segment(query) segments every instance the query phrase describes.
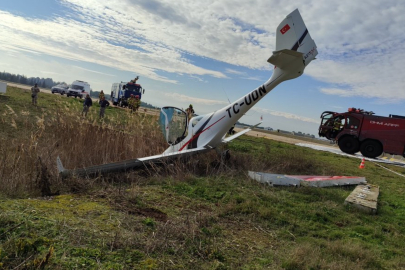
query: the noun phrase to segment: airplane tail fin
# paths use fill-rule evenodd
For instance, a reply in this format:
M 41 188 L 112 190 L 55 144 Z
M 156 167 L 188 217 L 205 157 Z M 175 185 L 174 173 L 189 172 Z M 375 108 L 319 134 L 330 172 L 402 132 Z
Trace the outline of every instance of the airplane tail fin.
M 277 28 L 276 37 L 276 51 L 274 51 L 272 56 L 268 60 L 268 62 L 282 69 L 283 69 L 292 65 L 296 68 L 296 64 L 302 66 L 302 70 L 314 59 L 318 52 L 315 42 L 311 37 L 299 12 L 297 9 L 292 12 L 281 22 Z

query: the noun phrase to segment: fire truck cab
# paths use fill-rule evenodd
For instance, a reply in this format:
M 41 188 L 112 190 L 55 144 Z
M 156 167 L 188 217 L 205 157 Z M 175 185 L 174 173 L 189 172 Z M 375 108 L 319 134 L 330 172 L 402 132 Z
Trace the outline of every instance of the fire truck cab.
M 380 156 L 383 152 L 392 154 L 405 156 L 405 116 L 391 115 L 388 117 L 374 115 L 374 113 L 354 108 L 349 108 L 347 112 L 341 113 L 326 111 L 321 114 L 321 123 L 319 129 L 319 137 L 325 137 L 330 140 L 335 140 L 342 151 L 349 154 L 353 154 L 359 151 L 366 157 L 374 158 Z

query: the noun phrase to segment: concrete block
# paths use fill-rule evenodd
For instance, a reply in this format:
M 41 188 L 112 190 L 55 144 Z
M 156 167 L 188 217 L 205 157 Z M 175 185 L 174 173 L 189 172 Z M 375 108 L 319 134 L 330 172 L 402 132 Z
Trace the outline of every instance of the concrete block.
M 366 185 L 358 185 L 346 199 L 344 203 L 345 204 L 349 204 L 359 209 L 360 210 L 370 214 L 376 214 L 377 212 L 377 202 L 379 194 L 379 186 L 368 184 Z

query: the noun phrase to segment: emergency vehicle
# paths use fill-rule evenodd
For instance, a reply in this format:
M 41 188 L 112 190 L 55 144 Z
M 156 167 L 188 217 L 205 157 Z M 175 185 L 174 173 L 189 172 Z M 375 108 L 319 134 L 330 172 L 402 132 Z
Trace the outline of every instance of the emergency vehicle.
M 113 105 L 117 105 L 121 107 L 125 107 L 128 106 L 128 99 L 130 98 L 131 94 L 135 96 L 139 96 L 140 101 L 142 96 L 143 95 L 145 91 L 140 84 L 135 83 L 131 82 L 122 82 L 120 83 L 114 83 L 112 84 L 111 93 L 111 100 L 113 104 Z
M 405 156 L 405 116 L 394 115 L 384 116 L 378 116 L 371 112 L 365 111 L 361 109 L 349 108 L 347 112 L 341 113 L 326 111 L 321 114 L 321 123 L 319 129 L 319 136 L 336 141 L 341 151 L 349 154 L 353 154 L 360 151 L 363 156 L 373 158 L 380 156 L 384 152 L 390 154 Z

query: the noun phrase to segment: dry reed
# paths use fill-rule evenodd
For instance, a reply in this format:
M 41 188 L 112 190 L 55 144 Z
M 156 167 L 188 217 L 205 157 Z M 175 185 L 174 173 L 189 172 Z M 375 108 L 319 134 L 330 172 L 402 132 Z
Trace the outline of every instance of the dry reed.
M 158 154 L 164 150 L 165 144 L 158 128 L 157 118 L 144 114 L 128 115 L 123 124 L 117 119 L 118 124 L 114 125 L 115 119 L 109 119 L 109 124 L 95 117 L 81 118 L 76 111 L 72 110 L 68 107 L 56 110 L 53 115 L 48 115 L 44 111 L 40 117 L 30 117 L 28 112 L 23 111 L 18 114 L 7 104 L 8 111 L 1 118 L 1 122 L 14 128 L 17 135 L 13 139 L 5 138 L 0 145 L 0 193 L 11 197 L 51 195 L 63 186 L 58 176 L 56 168 L 56 157 L 60 156 L 66 168 L 72 169 Z M 44 188 L 44 183 L 48 184 L 54 190 Z

